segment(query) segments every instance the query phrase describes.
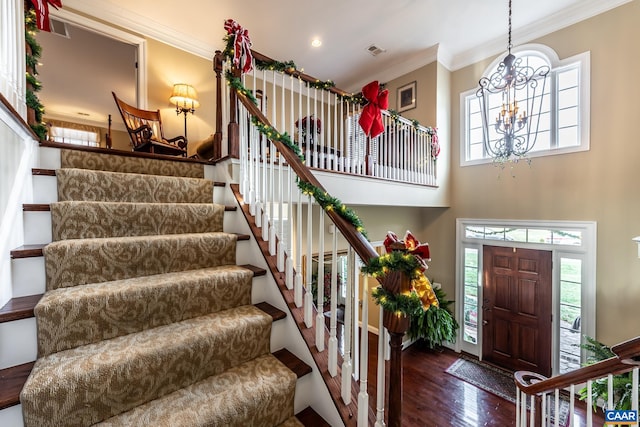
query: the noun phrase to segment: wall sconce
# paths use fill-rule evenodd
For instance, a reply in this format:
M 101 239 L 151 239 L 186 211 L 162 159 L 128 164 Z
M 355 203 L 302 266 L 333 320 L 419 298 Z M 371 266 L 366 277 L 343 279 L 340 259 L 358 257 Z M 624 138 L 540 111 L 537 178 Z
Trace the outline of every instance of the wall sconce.
M 199 107 L 198 95 L 194 87 L 187 84 L 179 83 L 181 84 L 174 84 L 172 93 L 169 99 L 170 102 L 176 106 L 176 115 L 184 114 L 184 136 L 187 140 L 187 115 L 189 112 L 193 114 L 195 113 L 195 109 Z
M 638 236 L 632 239 L 632 240 L 638 244 L 638 258 L 640 258 L 640 236 Z

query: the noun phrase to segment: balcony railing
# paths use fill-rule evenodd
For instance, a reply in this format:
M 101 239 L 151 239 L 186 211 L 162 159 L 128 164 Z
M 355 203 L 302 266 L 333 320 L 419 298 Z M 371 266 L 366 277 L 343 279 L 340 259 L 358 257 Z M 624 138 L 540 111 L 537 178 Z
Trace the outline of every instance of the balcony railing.
M 266 69 L 259 70 L 255 65 L 251 73 L 242 75 L 244 86 L 252 91 L 259 103 L 258 107 L 276 129 L 288 133 L 304 155 L 308 167 L 321 170 L 430 186 L 437 186 L 436 161 L 439 150 L 436 130 L 405 118 L 392 111 L 382 110 L 384 133 L 374 138 L 367 137 L 358 124 L 364 102 L 362 97 L 347 93 L 292 68 L 282 71 Z M 214 64 L 218 78 L 218 98 L 216 144 L 214 159 L 228 156 L 240 158 L 239 146 L 237 112 L 233 107 L 235 96 L 223 82 L 223 55 L 218 51 Z M 254 58 L 263 64 L 275 61 L 253 50 Z M 270 143 L 267 143 L 266 150 L 270 150 Z
M 632 340 L 619 344 L 611 348 L 615 356 L 597 363 L 557 376 L 548 378 L 536 373 L 525 371 L 515 372 L 515 379 L 517 390 L 516 425 L 520 427 L 533 426 L 559 426 L 559 416 L 552 416 L 559 413 L 561 395 L 568 391 L 569 410 L 567 426 L 573 426 L 574 414 L 574 405 L 576 392 L 583 387 L 587 388 L 586 401 L 587 409 L 598 407 L 603 410 L 610 410 L 615 409 L 614 376 L 631 372 L 631 389 L 627 390 L 630 394 L 631 410 L 638 411 L 638 383 L 640 360 L 640 336 Z M 595 381 L 602 381 L 607 383 L 607 401 L 593 401 L 592 387 Z M 586 422 L 587 427 L 593 427 L 593 412 L 588 409 Z

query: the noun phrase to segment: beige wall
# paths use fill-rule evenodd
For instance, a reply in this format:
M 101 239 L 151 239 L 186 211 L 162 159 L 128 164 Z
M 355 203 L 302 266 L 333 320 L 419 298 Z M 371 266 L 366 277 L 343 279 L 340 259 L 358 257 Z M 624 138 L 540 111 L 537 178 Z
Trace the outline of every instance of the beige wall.
M 638 215 L 640 204 L 637 187 L 637 163 L 640 158 L 640 150 L 634 119 L 639 90 L 635 82 L 640 74 L 640 57 L 637 53 L 637 42 L 640 38 L 640 2 L 634 1 L 609 12 L 551 34 L 536 41 L 554 48 L 561 59 L 591 50 L 591 148 L 588 152 L 560 155 L 533 159 L 531 167 L 521 162 L 514 169 L 515 179 L 508 170 L 502 172 L 491 164 L 459 167 L 460 113 L 459 94 L 475 87 L 484 70 L 494 57 L 452 73 L 451 174 L 452 183 L 451 208 L 425 210 L 423 218 L 425 226 L 421 233 L 427 236 L 432 246 L 433 259 L 430 271 L 449 293 L 453 294 L 455 275 L 455 220 L 462 217 L 477 218 L 596 221 L 598 229 L 597 274 L 597 338 L 609 345 L 640 335 L 640 312 L 637 308 L 640 302 L 640 260 L 631 238 L 640 234 Z
M 174 83 L 181 83 L 190 84 L 198 91 L 200 106 L 193 115 L 189 113 L 187 118 L 188 154 L 194 154 L 197 142 L 214 133 L 215 115 L 215 74 L 212 69 L 212 60 L 199 57 L 152 39 L 147 39 L 148 79 L 148 110 L 160 109 L 162 118 L 165 137 L 169 138 L 184 134 L 184 115 L 176 116 L 175 107 L 168 102 Z

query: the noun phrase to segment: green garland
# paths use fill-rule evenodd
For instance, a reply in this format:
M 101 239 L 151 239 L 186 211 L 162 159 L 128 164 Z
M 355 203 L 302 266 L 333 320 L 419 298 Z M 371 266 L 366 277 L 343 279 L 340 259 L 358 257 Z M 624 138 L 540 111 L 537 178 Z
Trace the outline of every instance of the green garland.
M 412 280 L 417 279 L 422 274 L 422 267 L 416 256 L 400 251 L 393 251 L 390 253 L 384 254 L 379 257 L 370 259 L 368 263 L 361 268 L 361 271 L 366 274 L 373 276 L 375 278 L 382 277 L 391 271 L 401 271 Z
M 355 227 L 357 231 L 361 233 L 364 237 L 368 239 L 366 231 L 361 220 L 354 211 L 346 206 L 338 199 L 321 190 L 317 187 L 307 182 L 298 179 L 297 185 L 304 195 L 312 195 L 318 204 L 326 211 L 334 211 L 337 213 Z
M 26 76 L 26 81 L 29 85 L 27 88 L 25 101 L 27 106 L 35 111 L 35 124 L 29 124 L 40 140 L 45 140 L 47 133 L 47 127 L 42 121 L 44 113 L 44 107 L 35 92 L 41 90 L 42 86 L 37 77 L 36 67 L 41 56 L 42 50 L 35 37 L 37 30 L 35 10 L 31 6 L 25 13 L 25 42 L 31 49 L 31 53 L 26 55 L 25 61 L 27 69 L 33 71 L 33 73 L 27 71 Z
M 379 286 L 373 289 L 371 294 L 376 304 L 383 308 L 386 311 L 394 313 L 401 313 L 407 316 L 411 319 L 421 315 L 424 310 L 423 309 L 422 303 L 418 295 L 412 291 L 409 295 L 395 294 L 388 291 L 381 286 Z
M 389 108 L 388 112 L 392 121 L 397 125 L 400 121 L 401 116 L 396 110 L 390 109 Z M 426 130 L 428 134 L 432 136 L 436 135 L 437 132 L 435 128 L 431 127 L 425 127 Z M 415 120 L 411 120 L 411 124 L 413 128 L 417 130 L 420 126 L 420 125 L 419 121 L 414 119 Z

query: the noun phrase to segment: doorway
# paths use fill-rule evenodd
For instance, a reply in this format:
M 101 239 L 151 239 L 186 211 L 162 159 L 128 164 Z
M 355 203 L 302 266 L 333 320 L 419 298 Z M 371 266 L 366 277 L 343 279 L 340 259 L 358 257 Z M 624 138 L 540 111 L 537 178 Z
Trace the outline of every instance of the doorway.
M 552 312 L 553 308 L 552 291 L 552 251 L 483 245 L 482 359 L 512 370 L 528 370 L 550 377 L 552 372 Z

